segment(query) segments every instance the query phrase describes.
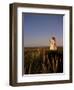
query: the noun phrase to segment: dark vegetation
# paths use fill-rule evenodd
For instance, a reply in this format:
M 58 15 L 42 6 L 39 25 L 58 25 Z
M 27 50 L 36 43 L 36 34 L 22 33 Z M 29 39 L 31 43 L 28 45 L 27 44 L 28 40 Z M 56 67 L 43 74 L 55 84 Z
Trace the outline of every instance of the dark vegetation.
M 27 74 L 35 74 L 50 73 L 62 73 L 63 71 L 63 48 L 62 47 L 58 47 L 58 50 L 56 51 L 51 51 L 50 52 L 49 47 L 37 47 L 33 48 L 35 47 L 31 48 L 27 47 L 29 48 L 24 48 L 24 73 Z

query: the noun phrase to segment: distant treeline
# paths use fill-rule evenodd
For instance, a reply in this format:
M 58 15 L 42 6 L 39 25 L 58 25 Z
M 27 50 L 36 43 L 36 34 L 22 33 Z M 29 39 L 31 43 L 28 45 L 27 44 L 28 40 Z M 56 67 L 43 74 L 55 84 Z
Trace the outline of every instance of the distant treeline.
M 44 46 L 46 47 L 24 47 L 24 50 L 32 50 L 43 49 L 50 50 L 48 46 Z M 58 51 L 63 51 L 63 47 L 62 46 L 58 46 Z

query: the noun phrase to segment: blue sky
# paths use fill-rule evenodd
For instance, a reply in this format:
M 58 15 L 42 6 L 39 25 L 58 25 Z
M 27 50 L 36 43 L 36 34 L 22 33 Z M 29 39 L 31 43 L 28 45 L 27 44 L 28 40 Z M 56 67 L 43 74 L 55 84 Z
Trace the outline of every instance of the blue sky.
M 24 37 L 24 47 L 31 47 L 35 46 L 33 47 L 42 46 L 49 46 L 49 38 L 50 40 L 52 36 L 55 36 L 57 41 L 57 45 L 60 46 L 64 45 L 63 44 L 63 15 L 56 15 L 58 14 L 55 15 L 51 14 L 53 15 L 49 14 L 45 14 L 47 15 L 41 14 L 27 13 L 23 13 L 22 15 L 23 25 L 22 25 Z

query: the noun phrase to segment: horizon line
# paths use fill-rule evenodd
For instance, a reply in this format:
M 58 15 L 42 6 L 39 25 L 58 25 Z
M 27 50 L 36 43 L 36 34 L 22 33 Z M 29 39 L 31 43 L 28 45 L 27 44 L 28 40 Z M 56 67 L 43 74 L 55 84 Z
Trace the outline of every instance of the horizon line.
M 49 46 L 24 46 L 24 48 L 30 47 L 34 48 L 32 47 L 51 47 Z M 59 47 L 64 47 L 62 46 L 56 46 Z

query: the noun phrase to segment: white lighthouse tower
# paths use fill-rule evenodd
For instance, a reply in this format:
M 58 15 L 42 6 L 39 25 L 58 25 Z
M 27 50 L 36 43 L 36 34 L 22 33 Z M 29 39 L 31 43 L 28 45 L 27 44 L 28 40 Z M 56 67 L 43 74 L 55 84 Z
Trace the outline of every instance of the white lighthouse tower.
M 49 41 L 50 50 L 54 50 L 53 51 L 57 50 L 57 45 L 56 38 L 54 37 L 52 37 Z

